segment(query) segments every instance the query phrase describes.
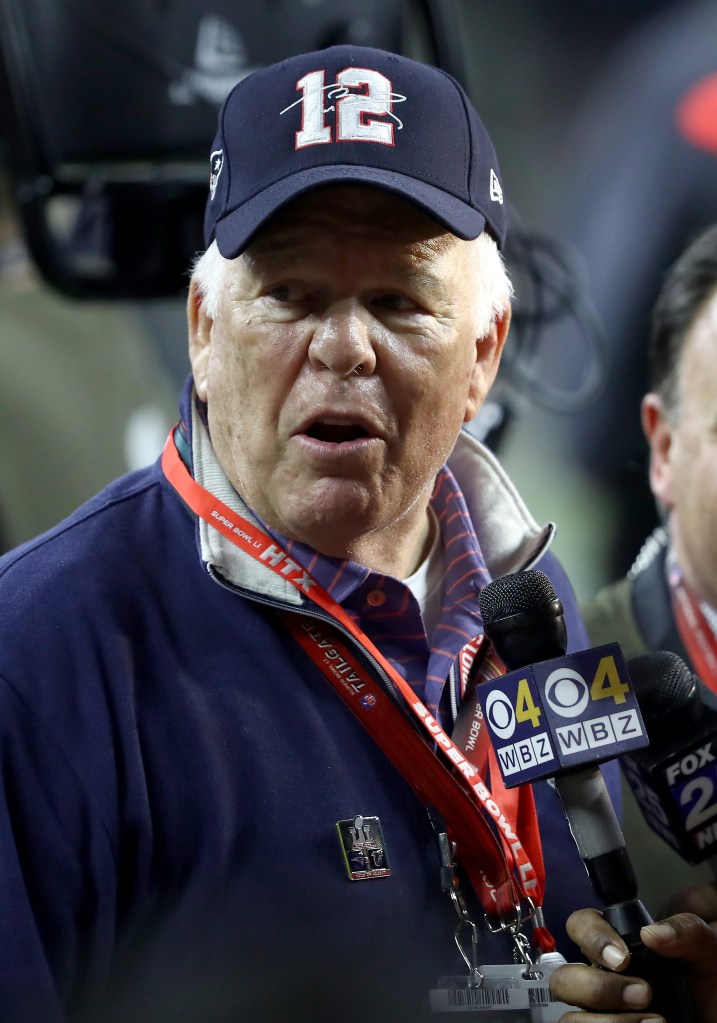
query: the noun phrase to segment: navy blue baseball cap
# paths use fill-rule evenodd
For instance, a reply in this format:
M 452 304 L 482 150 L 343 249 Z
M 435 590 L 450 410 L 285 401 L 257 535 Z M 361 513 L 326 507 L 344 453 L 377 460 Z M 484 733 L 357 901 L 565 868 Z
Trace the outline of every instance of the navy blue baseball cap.
M 234 87 L 223 104 L 210 159 L 210 183 L 204 229 L 207 248 L 214 238 L 226 259 L 238 256 L 270 217 L 299 195 L 322 185 L 349 183 L 376 186 L 416 204 L 456 236 L 471 240 L 487 229 L 502 248 L 506 232 L 506 214 L 497 160 L 491 138 L 461 85 L 441 69 L 375 48 L 341 45 L 291 57 L 251 73 Z

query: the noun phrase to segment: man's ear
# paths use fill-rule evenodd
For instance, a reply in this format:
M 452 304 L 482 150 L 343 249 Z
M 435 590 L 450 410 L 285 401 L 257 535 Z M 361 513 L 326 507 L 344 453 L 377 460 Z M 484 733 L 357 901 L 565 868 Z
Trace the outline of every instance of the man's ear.
M 501 313 L 496 317 L 489 330 L 484 336 L 476 339 L 475 362 L 473 368 L 464 418 L 464 422 L 468 422 L 476 416 L 496 378 L 504 346 L 509 332 L 512 310 L 510 303 L 506 302 Z
M 643 398 L 641 404 L 641 412 L 642 428 L 649 445 L 650 451 L 649 479 L 653 494 L 665 509 L 669 510 L 674 506 L 673 493 L 672 455 L 673 434 L 672 427 L 666 414 L 663 402 L 658 394 L 649 391 Z
M 189 355 L 196 392 L 201 401 L 207 402 L 208 376 L 209 358 L 213 320 L 207 315 L 201 291 L 193 277 L 190 283 L 187 304 L 187 312 Z

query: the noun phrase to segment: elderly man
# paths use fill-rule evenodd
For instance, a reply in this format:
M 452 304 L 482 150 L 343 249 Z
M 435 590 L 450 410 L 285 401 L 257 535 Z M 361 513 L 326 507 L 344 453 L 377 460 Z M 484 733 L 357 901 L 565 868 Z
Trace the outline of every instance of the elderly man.
M 193 270 L 188 305 L 191 378 L 160 465 L 119 480 L 64 523 L 0 561 L 0 643 L 2 778 L 0 865 L 0 1009 L 14 1023 L 65 1021 L 408 1020 L 458 1004 L 488 1004 L 477 967 L 556 959 L 568 914 L 595 901 L 552 787 L 503 789 L 475 708 L 474 684 L 501 671 L 484 638 L 476 595 L 491 577 L 537 564 L 549 574 L 564 603 L 571 647 L 586 645 L 570 588 L 549 549 L 553 527 L 538 528 L 494 458 L 460 428 L 477 413 L 495 377 L 510 318 L 510 290 L 499 254 L 505 233 L 505 210 L 493 145 L 462 90 L 447 74 L 396 55 L 340 46 L 287 60 L 244 79 L 226 100 L 212 152 L 205 252 Z

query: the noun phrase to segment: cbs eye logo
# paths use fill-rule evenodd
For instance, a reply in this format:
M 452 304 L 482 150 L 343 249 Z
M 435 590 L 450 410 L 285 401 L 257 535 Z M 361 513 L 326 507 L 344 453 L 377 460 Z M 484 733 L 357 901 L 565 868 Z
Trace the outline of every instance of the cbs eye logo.
M 486 699 L 485 714 L 493 732 L 502 739 L 508 739 L 513 735 L 516 725 L 516 716 L 511 702 L 506 694 L 499 690 L 493 690 Z
M 557 715 L 567 718 L 575 718 L 584 712 L 590 700 L 590 690 L 587 683 L 580 673 L 573 669 L 564 667 L 556 670 L 549 675 L 545 683 L 545 698 L 550 707 Z

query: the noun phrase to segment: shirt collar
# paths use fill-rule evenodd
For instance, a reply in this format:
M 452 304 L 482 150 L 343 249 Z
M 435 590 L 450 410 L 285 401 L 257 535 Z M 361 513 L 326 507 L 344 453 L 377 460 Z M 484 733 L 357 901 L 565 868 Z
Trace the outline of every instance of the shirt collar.
M 430 502 L 439 524 L 445 561 L 444 600 L 453 605 L 461 603 L 477 593 L 490 578 L 475 534 L 464 498 L 450 469 L 445 465 L 439 472 Z M 381 589 L 385 577 L 354 561 L 321 555 L 308 545 L 290 540 L 278 532 L 264 525 L 265 529 L 279 545 L 317 581 L 340 604 L 370 579 L 372 588 Z
M 468 557 L 478 557 L 488 578 L 530 567 L 538 561 L 553 540 L 554 526 L 550 523 L 541 528 L 534 520 L 505 471 L 492 453 L 481 443 L 463 430 L 447 465 L 439 474 L 432 500 L 438 516 L 454 501 L 457 513 L 446 526 L 461 532 L 464 518 L 471 526 L 470 534 L 458 542 L 444 535 L 444 546 L 454 558 L 449 585 L 457 601 L 470 583 L 470 574 L 460 562 L 464 542 Z M 191 458 L 189 467 L 199 483 L 211 491 L 226 504 L 256 524 L 260 524 L 235 491 L 218 463 L 209 438 L 203 406 L 196 401 L 189 378 L 180 403 L 181 420 L 188 435 Z M 291 584 L 258 570 L 250 556 L 236 547 L 200 519 L 198 526 L 202 559 L 230 580 L 295 604 L 301 603 L 302 598 Z M 350 592 L 366 580 L 370 570 L 351 562 L 351 571 L 343 573 L 341 559 L 322 559 L 325 563 L 318 571 L 323 577 L 318 580 L 337 596 Z M 315 552 L 306 547 L 301 558 L 314 559 Z M 297 559 L 302 545 L 293 546 Z

